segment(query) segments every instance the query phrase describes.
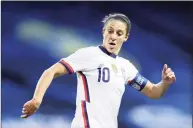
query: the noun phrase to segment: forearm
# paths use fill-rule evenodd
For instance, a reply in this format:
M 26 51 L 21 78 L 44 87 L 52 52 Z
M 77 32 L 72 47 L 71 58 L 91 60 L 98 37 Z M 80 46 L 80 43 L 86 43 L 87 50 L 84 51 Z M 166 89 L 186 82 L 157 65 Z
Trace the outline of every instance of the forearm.
M 54 78 L 54 76 L 55 74 L 48 70 L 47 70 L 45 71 L 44 71 L 37 84 L 34 94 L 33 99 L 35 99 L 39 101 L 40 102 L 41 102 L 45 93 L 47 89 L 50 85 L 52 81 Z
M 167 68 L 167 65 L 165 64 L 163 69 L 162 72 L 162 81 L 156 84 L 154 84 L 149 81 L 148 80 L 145 86 L 141 92 L 145 95 L 149 97 L 150 98 L 154 99 L 158 99 L 164 95 L 164 94 L 172 83 L 174 83 L 174 82 L 176 79 L 174 72 L 170 69 L 172 68 Z
M 162 81 L 158 83 L 153 86 L 152 89 L 151 93 L 153 93 L 151 95 L 153 96 L 151 97 L 156 99 L 162 97 L 167 90 L 169 86 L 170 85 L 164 84 Z

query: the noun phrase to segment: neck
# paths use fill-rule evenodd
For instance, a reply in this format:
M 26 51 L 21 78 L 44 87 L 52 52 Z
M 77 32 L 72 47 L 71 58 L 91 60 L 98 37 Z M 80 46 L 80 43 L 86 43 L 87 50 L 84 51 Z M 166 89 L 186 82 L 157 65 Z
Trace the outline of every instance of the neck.
M 113 53 L 108 52 L 106 48 L 101 45 L 101 46 L 98 47 L 106 54 L 114 58 L 116 58 L 117 55 Z
M 110 52 L 108 53 L 113 54 L 118 55 L 120 51 L 121 47 L 120 48 L 115 51 L 116 52 L 110 53 Z M 100 45 L 103 47 L 108 51 L 104 45 L 105 44 Z
M 121 47 L 120 48 L 116 50 L 114 54 L 117 55 L 119 54 Z

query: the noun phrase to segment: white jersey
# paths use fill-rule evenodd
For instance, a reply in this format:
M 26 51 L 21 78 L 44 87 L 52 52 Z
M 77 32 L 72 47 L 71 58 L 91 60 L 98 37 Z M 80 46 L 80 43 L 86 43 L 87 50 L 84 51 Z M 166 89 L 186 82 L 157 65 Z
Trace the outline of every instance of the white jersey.
M 128 82 L 133 83 L 132 86 L 139 90 L 140 90 L 145 86 L 146 82 L 145 80 L 138 77 L 138 70 L 127 60 L 117 56 L 113 54 L 109 54 L 106 49 L 101 46 L 95 47 L 89 47 L 80 49 L 66 58 L 61 59 L 60 63 L 64 65 L 70 73 L 76 73 L 78 82 L 77 89 L 76 105 L 76 109 L 75 116 L 72 123 L 72 128 L 117 128 L 118 126 L 117 122 L 117 118 L 122 97 L 125 90 L 125 85 L 128 85 Z M 141 84 L 136 84 L 136 80 L 138 80 Z

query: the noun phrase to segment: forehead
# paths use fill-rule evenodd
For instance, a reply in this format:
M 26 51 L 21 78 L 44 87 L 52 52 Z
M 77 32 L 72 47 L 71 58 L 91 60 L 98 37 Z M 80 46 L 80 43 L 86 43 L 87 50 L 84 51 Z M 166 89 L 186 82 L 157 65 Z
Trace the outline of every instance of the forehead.
M 108 21 L 107 22 L 105 25 L 106 28 L 111 28 L 120 30 L 125 31 L 126 31 L 127 27 L 126 23 L 125 23 L 122 21 L 114 19 L 111 19 Z

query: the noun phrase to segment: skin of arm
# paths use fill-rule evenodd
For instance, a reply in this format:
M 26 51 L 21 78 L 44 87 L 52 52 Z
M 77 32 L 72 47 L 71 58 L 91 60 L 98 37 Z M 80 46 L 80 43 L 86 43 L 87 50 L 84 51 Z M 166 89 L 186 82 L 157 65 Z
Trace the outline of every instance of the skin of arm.
M 51 67 L 44 71 L 39 80 L 36 87 L 34 94 L 33 99 L 35 99 L 39 102 L 41 103 L 42 100 L 45 93 L 47 89 L 50 85 L 54 78 L 58 77 L 65 74 L 68 74 L 68 72 L 66 68 L 61 64 L 59 63 L 57 63 L 51 66 Z
M 22 112 L 21 118 L 28 118 L 26 117 L 30 116 L 37 111 L 41 103 L 46 92 L 46 91 L 50 85 L 54 78 L 55 78 L 62 75 L 67 74 L 69 73 L 67 69 L 60 63 L 57 63 L 53 65 L 49 68 L 44 71 L 41 76 L 36 86 L 36 88 L 32 99 L 26 102 L 23 107 Z
M 171 85 L 164 84 L 163 81 L 160 82 L 156 84 L 154 84 L 149 81 L 148 81 L 145 87 L 142 91 L 143 94 L 152 99 L 158 99 L 162 97 L 169 87 Z

